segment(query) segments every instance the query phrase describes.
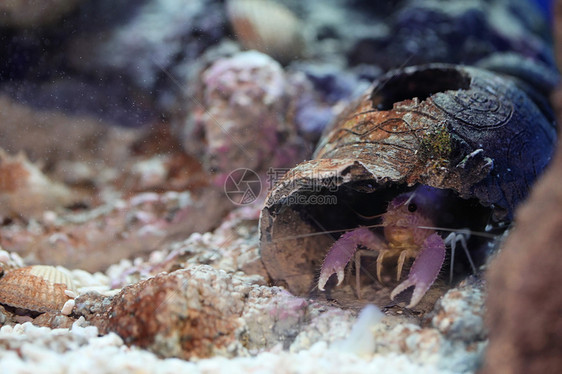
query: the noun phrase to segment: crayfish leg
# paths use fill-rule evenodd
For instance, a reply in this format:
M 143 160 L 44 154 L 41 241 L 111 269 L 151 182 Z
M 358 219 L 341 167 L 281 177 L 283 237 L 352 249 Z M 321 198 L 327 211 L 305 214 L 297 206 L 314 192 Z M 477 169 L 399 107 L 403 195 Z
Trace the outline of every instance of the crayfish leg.
M 356 290 L 357 298 L 360 299 L 362 298 L 361 291 L 360 271 L 361 269 L 361 258 L 364 256 L 373 257 L 377 257 L 377 270 L 378 268 L 378 258 L 380 254 L 372 250 L 358 250 L 355 255 L 355 262 L 356 284 Z M 387 251 L 383 250 L 379 253 L 384 253 Z
M 457 242 L 459 242 L 465 253 L 467 257 L 471 267 L 474 274 L 476 274 L 477 270 L 468 249 L 467 242 L 468 238 L 470 238 L 470 232 L 468 229 L 464 229 L 457 232 L 453 232 L 448 235 L 444 240 L 446 245 L 450 245 L 451 249 L 451 257 L 450 272 L 449 281 L 452 285 L 453 279 L 453 275 L 455 254 L 456 246 Z
M 381 275 L 382 271 L 383 260 L 385 256 L 389 251 L 387 250 L 381 250 L 377 258 L 376 264 L 376 268 L 377 278 L 380 283 L 383 283 Z
M 396 281 L 399 281 L 401 277 L 403 266 L 407 258 L 412 258 L 416 257 L 416 252 L 411 250 L 404 250 L 400 253 L 397 264 L 397 268 Z

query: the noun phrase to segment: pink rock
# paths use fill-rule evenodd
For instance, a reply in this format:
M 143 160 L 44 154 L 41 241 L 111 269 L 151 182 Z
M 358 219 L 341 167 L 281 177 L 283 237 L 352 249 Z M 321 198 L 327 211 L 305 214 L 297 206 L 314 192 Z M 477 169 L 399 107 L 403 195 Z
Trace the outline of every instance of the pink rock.
M 297 135 L 297 130 L 292 113 L 296 93 L 296 89 L 290 85 L 281 65 L 267 55 L 254 51 L 239 53 L 231 57 L 219 59 L 201 74 L 199 91 L 190 111 L 191 115 L 186 124 L 182 142 L 187 152 L 196 153 L 199 157 L 203 157 L 206 168 L 226 175 L 238 168 L 252 169 L 257 172 L 264 171 L 271 167 L 289 167 L 305 157 L 303 142 Z

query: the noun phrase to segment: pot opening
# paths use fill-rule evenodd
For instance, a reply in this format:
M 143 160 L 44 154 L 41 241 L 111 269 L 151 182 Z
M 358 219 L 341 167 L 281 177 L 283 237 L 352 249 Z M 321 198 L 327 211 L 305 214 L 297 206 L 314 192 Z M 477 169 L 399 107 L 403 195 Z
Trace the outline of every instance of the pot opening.
M 418 98 L 420 102 L 437 93 L 453 90 L 465 90 L 469 89 L 471 81 L 470 76 L 456 69 L 444 67 L 437 67 L 411 71 L 406 70 L 398 73 L 391 73 L 382 78 L 373 89 L 371 98 L 374 107 L 380 110 L 391 110 L 395 103 L 414 98 Z
M 264 245 L 271 250 L 264 251 L 262 242 L 262 258 L 275 283 L 288 287 L 291 292 L 301 295 L 318 294 L 316 282 L 325 256 L 335 241 L 344 233 L 360 226 L 376 225 L 381 223 L 380 215 L 386 211 L 389 202 L 399 194 L 416 188 L 400 184 L 377 185 L 374 180 L 345 183 L 332 190 L 326 188 L 313 192 L 300 192 L 296 203 L 282 202 L 276 207 L 275 220 L 268 238 L 262 236 L 262 240 L 270 240 Z M 477 232 L 484 232 L 486 227 L 491 222 L 492 210 L 481 205 L 476 199 L 468 200 L 460 199 L 453 190 L 445 195 L 443 206 L 447 208 L 442 211 L 434 222 L 437 227 L 452 229 L 467 229 Z M 490 251 L 490 239 L 472 235 L 467 244 L 473 260 L 477 267 L 483 264 Z M 470 264 L 461 246 L 457 245 L 454 263 L 454 283 L 472 273 Z M 365 259 L 365 274 L 376 275 L 375 264 L 376 257 Z M 441 271 L 441 280 L 446 284 L 449 278 L 450 256 L 449 254 Z M 383 227 L 373 227 L 373 231 L 384 238 Z M 443 237 L 449 236 L 450 231 L 436 230 Z M 335 285 L 334 275 L 327 284 L 328 288 Z M 407 275 L 407 270 L 403 270 L 403 276 Z M 389 274 L 395 265 L 391 264 Z

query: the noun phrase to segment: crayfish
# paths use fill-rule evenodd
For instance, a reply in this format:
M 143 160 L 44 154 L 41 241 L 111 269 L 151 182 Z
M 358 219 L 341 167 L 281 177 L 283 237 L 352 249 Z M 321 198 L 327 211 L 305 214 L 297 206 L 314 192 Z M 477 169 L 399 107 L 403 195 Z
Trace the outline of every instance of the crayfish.
M 443 265 L 446 254 L 446 246 L 450 245 L 453 252 L 457 242 L 460 242 L 468 257 L 474 272 L 475 267 L 468 252 L 466 241 L 470 233 L 467 229 L 450 233 L 446 238 L 442 238 L 435 227 L 435 219 L 439 213 L 442 197 L 446 191 L 426 186 L 419 186 L 413 191 L 400 194 L 389 203 L 386 213 L 382 214 L 382 225 L 384 232 L 384 238 L 376 234 L 367 227 L 361 227 L 345 233 L 336 241 L 327 254 L 322 265 L 318 282 L 318 288 L 323 291 L 328 279 L 335 273 L 339 284 L 344 280 L 344 269 L 355 255 L 356 283 L 357 296 L 361 298 L 359 270 L 362 256 L 376 256 L 376 272 L 378 280 L 382 283 L 381 276 L 384 258 L 398 256 L 396 275 L 396 281 L 400 280 L 404 264 L 409 259 L 415 259 L 407 278 L 391 291 L 391 299 L 410 288 L 414 287 L 408 308 L 412 308 L 419 303 L 436 279 Z M 358 250 L 359 246 L 368 248 Z

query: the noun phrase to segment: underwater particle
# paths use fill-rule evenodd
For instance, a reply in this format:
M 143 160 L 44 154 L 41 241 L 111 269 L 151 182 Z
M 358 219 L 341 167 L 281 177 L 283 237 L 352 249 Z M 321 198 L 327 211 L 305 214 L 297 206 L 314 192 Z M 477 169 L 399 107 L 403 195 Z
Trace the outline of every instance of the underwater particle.
M 237 38 L 246 49 L 253 49 L 267 54 L 283 64 L 302 57 L 305 50 L 305 39 L 302 31 L 303 27 L 302 23 L 291 10 L 278 2 L 263 0 L 232 0 L 227 2 L 227 14 Z

